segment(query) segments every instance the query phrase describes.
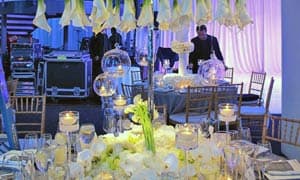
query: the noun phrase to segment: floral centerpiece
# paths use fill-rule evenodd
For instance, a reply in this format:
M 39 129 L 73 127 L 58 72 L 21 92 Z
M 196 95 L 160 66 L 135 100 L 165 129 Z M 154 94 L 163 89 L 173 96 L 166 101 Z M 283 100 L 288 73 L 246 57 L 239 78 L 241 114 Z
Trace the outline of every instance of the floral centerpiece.
M 152 119 L 151 115 L 148 110 L 147 103 L 147 101 L 143 101 L 140 94 L 134 97 L 134 104 L 132 104 L 126 107 L 124 112 L 127 114 L 129 113 L 133 113 L 132 120 L 137 123 L 140 123 L 142 126 L 145 139 L 145 143 L 147 150 L 149 150 L 155 153 L 155 146 L 153 133 L 152 122 L 151 118 Z M 154 111 L 154 117 L 152 118 L 156 119 L 158 116 L 158 115 L 157 111 Z

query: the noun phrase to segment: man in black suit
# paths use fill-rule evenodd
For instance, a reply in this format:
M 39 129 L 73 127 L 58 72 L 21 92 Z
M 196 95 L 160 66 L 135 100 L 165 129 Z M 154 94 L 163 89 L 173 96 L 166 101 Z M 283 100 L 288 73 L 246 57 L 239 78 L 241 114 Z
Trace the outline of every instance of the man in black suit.
M 196 27 L 197 35 L 197 37 L 194 37 L 191 41 L 194 45 L 194 51 L 190 53 L 189 58 L 189 62 L 190 66 L 192 66 L 193 73 L 197 73 L 198 69 L 198 61 L 199 59 L 206 60 L 210 59 L 210 55 L 214 52 L 216 56 L 219 60 L 223 61 L 223 57 L 221 52 L 217 38 L 213 36 L 207 34 L 207 29 L 205 25 L 201 25 Z
M 111 36 L 109 37 L 110 49 L 114 49 L 116 44 L 117 42 L 119 46 L 122 46 L 122 37 L 117 31 L 115 27 L 112 27 L 111 30 Z
M 92 75 L 93 81 L 98 74 L 103 73 L 101 66 L 101 60 L 104 54 L 108 49 L 109 48 L 108 44 L 108 42 L 109 44 L 107 35 L 103 32 L 99 32 L 97 35 L 93 34 L 93 36 L 91 38 L 89 45 L 90 54 L 92 59 L 93 64 L 92 65 Z

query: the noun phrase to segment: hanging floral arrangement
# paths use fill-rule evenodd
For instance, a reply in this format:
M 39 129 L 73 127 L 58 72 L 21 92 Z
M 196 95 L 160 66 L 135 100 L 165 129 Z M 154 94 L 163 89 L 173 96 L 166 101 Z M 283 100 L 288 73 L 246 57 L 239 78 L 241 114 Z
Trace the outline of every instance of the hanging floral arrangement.
M 44 0 L 38 0 L 38 5 L 35 17 L 33 20 L 33 24 L 42 29 L 48 32 L 51 32 L 51 28 L 48 23 L 45 15 L 46 10 L 46 6 L 44 2 Z

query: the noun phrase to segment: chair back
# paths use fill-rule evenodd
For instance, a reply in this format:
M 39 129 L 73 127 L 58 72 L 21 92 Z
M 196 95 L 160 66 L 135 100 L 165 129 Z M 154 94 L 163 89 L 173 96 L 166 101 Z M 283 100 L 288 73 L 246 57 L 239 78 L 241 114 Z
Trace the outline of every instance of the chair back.
M 14 79 L 12 80 L 8 80 L 7 83 L 7 89 L 10 96 L 15 96 L 16 94 L 17 87 L 18 83 L 18 79 Z
M 267 115 L 269 114 L 265 115 L 263 129 L 262 141 L 265 142 L 269 140 L 270 141 L 276 141 L 282 143 L 284 143 L 296 146 L 300 146 L 300 119 L 296 119 L 286 118 L 277 116 Z
M 146 93 L 145 92 L 144 86 L 139 84 L 132 84 L 132 85 L 121 83 L 123 94 L 126 98 L 127 98 L 132 102 L 133 102 L 133 98 L 138 94 L 142 94 L 141 95 L 144 100 L 145 96 Z
M 131 71 L 131 82 L 132 84 L 141 83 L 143 82 L 141 74 L 141 71 L 139 70 L 133 70 L 135 71 Z
M 272 76 L 270 82 L 268 92 L 266 99 L 265 110 L 266 110 L 265 114 L 268 114 L 269 112 L 269 108 L 272 94 L 273 90 L 274 83 L 274 79 Z
M 262 98 L 264 86 L 266 77 L 266 73 L 264 72 L 265 73 L 257 72 L 252 72 L 251 75 L 249 87 L 248 92 L 248 94 L 255 94 L 259 96 L 259 99 L 258 104 L 260 105 Z
M 231 68 L 227 68 L 225 72 L 225 76 L 224 79 L 227 80 L 228 80 L 228 82 L 232 84 L 233 83 L 233 79 L 234 69 L 232 66 Z
M 198 87 L 190 87 L 189 85 L 188 89 L 186 101 L 186 123 L 189 123 L 189 116 L 190 116 L 194 114 L 203 114 L 207 113 L 207 119 L 210 119 L 210 115 L 212 110 L 212 105 L 214 94 L 214 86 Z
M 15 110 L 16 118 L 16 124 L 17 132 L 18 134 L 37 133 L 44 133 L 45 131 L 45 113 L 46 97 L 44 96 L 11 96 L 10 100 L 12 108 Z M 39 128 L 35 127 L 39 126 Z

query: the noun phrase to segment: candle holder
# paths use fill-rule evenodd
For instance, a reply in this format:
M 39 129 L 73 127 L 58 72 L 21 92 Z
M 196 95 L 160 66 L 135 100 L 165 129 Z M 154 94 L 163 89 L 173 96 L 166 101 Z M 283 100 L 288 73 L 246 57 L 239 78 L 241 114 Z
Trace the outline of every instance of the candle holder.
M 198 148 L 198 129 L 194 126 L 191 124 L 177 124 L 176 127 L 176 146 L 178 149 L 182 149 L 185 153 L 185 176 L 187 180 L 188 178 L 189 171 L 188 168 L 188 156 L 187 152 L 190 150 Z
M 79 130 L 79 112 L 77 111 L 63 111 L 59 113 L 59 130 L 67 135 L 67 156 L 68 162 L 71 162 L 72 157 L 71 152 L 72 145 L 71 138 L 71 133 L 73 133 Z
M 237 106 L 235 104 L 229 103 L 222 103 L 218 105 L 219 112 L 218 113 L 218 117 L 219 121 L 221 121 L 225 122 L 226 126 L 226 131 L 229 132 L 229 123 L 235 121 L 236 121 L 237 115 Z
M 120 95 L 116 95 L 118 96 L 115 96 L 113 100 L 114 106 L 114 110 L 115 110 L 117 115 L 116 124 L 116 133 L 123 132 L 122 124 L 123 118 L 124 110 L 127 104 L 127 100 L 125 96 Z

